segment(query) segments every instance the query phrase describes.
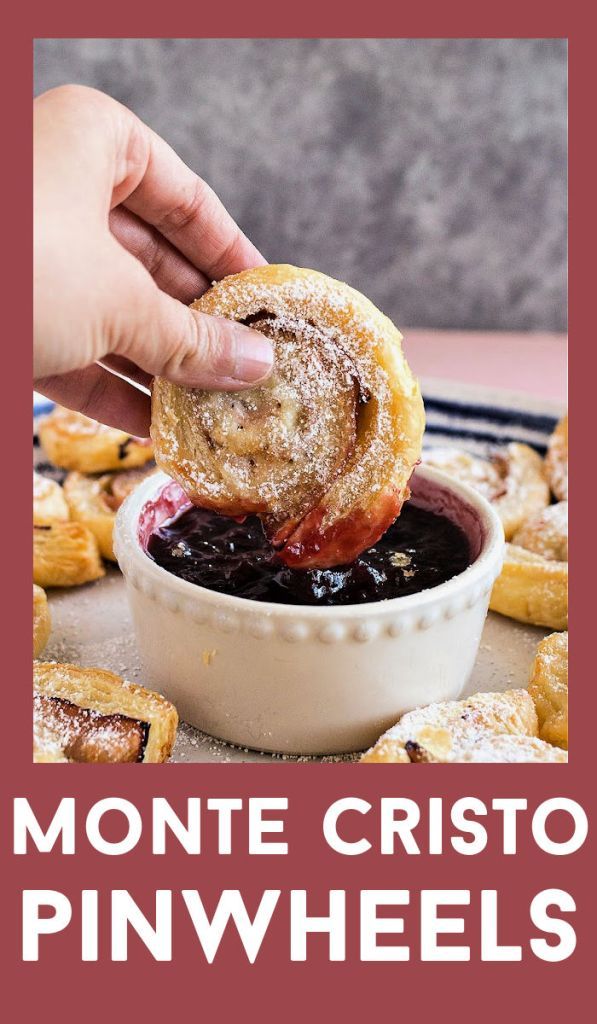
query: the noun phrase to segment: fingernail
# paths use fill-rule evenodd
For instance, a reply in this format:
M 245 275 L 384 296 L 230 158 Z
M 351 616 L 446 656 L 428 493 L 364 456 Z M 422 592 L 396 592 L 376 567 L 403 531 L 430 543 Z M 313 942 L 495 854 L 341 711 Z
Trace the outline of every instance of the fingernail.
M 272 344 L 265 336 L 242 325 L 235 325 L 233 332 L 233 340 L 235 352 L 233 378 L 239 382 L 246 383 L 257 383 L 265 379 L 270 373 L 273 367 L 274 357 Z

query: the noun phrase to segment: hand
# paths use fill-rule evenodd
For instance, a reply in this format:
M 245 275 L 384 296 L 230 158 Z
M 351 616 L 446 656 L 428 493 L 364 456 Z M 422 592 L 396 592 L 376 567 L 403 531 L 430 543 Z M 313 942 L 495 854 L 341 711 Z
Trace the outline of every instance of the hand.
M 211 281 L 266 262 L 234 222 L 212 190 L 182 162 L 169 146 L 125 107 L 102 93 L 82 86 L 64 86 L 46 93 L 35 100 L 34 367 L 36 389 L 62 404 L 141 437 L 149 434 L 150 398 L 130 381 L 148 387 L 154 374 L 196 388 L 234 390 L 254 385 L 268 376 L 273 358 L 270 342 L 262 335 L 239 324 L 193 311 L 186 306 L 208 288 Z

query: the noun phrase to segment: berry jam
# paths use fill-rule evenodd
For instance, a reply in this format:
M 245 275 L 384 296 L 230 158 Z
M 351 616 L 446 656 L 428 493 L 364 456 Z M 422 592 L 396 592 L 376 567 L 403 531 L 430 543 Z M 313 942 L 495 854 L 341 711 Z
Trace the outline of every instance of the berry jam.
M 411 503 L 405 505 L 400 516 L 375 546 L 367 550 L 352 564 L 326 569 L 290 569 L 282 563 L 265 537 L 260 520 L 252 515 L 241 523 L 196 507 L 188 508 L 158 528 L 149 539 L 146 551 L 156 563 L 175 576 L 217 592 L 253 600 L 294 605 L 334 606 L 367 603 L 413 594 L 441 584 L 463 571 L 470 563 L 469 543 L 463 531 L 445 517 L 418 508 Z

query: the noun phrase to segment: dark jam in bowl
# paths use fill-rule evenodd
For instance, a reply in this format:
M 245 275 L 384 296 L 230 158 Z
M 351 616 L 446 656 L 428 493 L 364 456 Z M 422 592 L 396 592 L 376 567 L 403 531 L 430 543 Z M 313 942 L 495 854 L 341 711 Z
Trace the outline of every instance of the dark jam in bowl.
M 418 508 L 409 502 L 397 520 L 376 545 L 365 552 L 352 564 L 328 569 L 312 570 L 290 569 L 283 565 L 266 539 L 259 519 L 251 516 L 241 523 L 195 507 L 187 508 L 150 535 L 146 551 L 153 560 L 169 572 L 187 581 L 217 592 L 253 600 L 296 605 L 334 606 L 367 603 L 413 594 L 441 584 L 464 570 L 470 563 L 469 543 L 463 531 L 445 517 Z

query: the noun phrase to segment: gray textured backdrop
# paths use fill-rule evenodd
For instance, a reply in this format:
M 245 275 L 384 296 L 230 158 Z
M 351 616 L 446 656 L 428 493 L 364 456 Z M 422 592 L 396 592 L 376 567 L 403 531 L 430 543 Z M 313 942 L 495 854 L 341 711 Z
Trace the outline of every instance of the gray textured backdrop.
M 366 293 L 400 324 L 436 327 L 564 330 L 565 326 L 566 173 L 566 45 L 564 40 L 39 40 L 36 45 L 36 92 L 70 81 L 91 84 L 122 100 L 160 133 L 218 192 L 234 215 L 269 260 L 313 267 L 345 280 Z

